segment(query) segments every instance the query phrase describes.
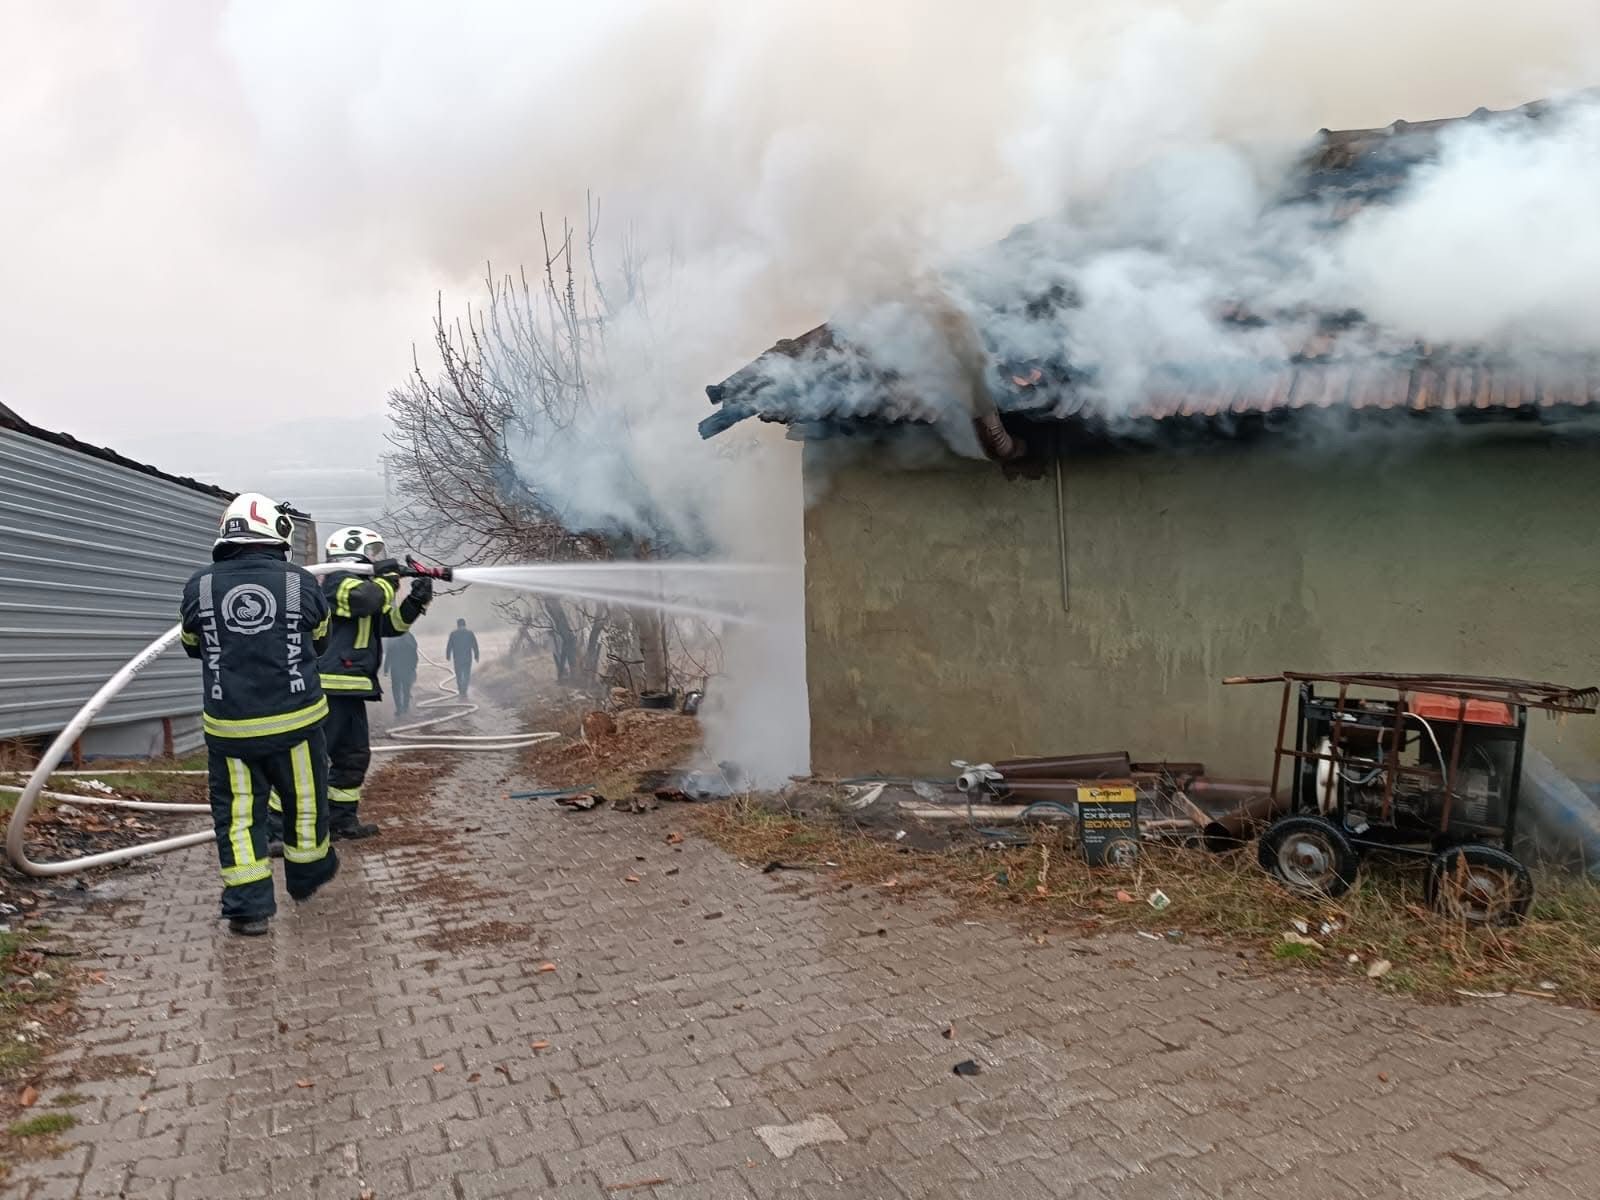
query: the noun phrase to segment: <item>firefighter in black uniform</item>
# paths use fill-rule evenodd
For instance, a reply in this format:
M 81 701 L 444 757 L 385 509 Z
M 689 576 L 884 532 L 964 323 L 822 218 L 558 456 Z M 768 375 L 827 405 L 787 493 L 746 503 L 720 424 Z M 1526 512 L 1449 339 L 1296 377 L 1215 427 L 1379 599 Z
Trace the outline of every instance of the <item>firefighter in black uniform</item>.
M 329 607 L 314 576 L 288 561 L 294 523 L 280 506 L 261 494 L 246 493 L 225 510 L 211 565 L 198 570 L 185 584 L 180 606 L 182 643 L 187 654 L 202 661 L 204 725 L 208 754 L 209 791 L 223 884 L 221 911 L 235 934 L 263 935 L 276 908 L 266 830 L 269 790 L 284 798 L 285 884 L 292 899 L 305 900 L 337 872 L 338 859 L 329 843 L 326 752 L 322 725 L 329 709 L 317 673 L 317 648 L 330 632 Z
M 377 680 L 382 662 L 381 639 L 403 635 L 424 611 L 433 596 L 431 580 L 413 577 L 406 598 L 397 600 L 401 565 L 388 556 L 383 537 L 370 529 L 350 527 L 335 531 L 325 543 L 329 562 L 371 565 L 371 573 L 336 570 L 322 577 L 322 591 L 332 611 L 331 635 L 318 663 L 321 683 L 329 702 L 327 735 L 330 770 L 329 775 L 330 827 L 333 838 L 366 838 L 378 833 L 377 826 L 359 821 L 361 790 L 371 757 L 366 703 L 382 698 Z

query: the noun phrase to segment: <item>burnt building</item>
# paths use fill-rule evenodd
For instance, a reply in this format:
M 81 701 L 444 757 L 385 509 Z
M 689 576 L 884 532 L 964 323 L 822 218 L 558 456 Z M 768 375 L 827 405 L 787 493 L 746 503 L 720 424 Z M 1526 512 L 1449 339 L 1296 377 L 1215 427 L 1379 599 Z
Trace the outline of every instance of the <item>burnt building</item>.
M 1238 304 L 1215 312 L 1218 327 L 1248 333 L 1268 319 L 1297 339 L 1281 357 L 1237 358 L 1223 369 L 1155 363 L 1114 418 L 1082 397 L 1092 392 L 1068 355 L 999 344 L 982 328 L 958 331 L 955 357 L 974 381 L 967 430 L 951 435 L 949 410 L 919 390 L 915 372 L 832 324 L 783 342 L 708 392 L 716 409 L 700 426 L 709 438 L 750 417 L 784 424 L 804 444 L 807 674 L 815 771 L 947 771 L 951 759 L 1126 748 L 1146 756 L 1196 757 L 1229 774 L 1266 775 L 1278 715 L 1273 697 L 1220 685 L 1224 676 L 1290 669 L 1449 672 L 1556 679 L 1578 685 L 1600 682 L 1600 653 L 1590 635 L 1600 591 L 1591 488 L 1599 463 L 1600 365 L 1587 355 L 1544 346 L 1536 356 L 1477 345 L 1432 345 L 1396 336 L 1358 312 L 1261 313 Z M 1329 228 L 1395 196 L 1455 125 L 1539 123 L 1547 109 L 1537 104 L 1513 112 L 1318 135 L 1277 203 Z M 1531 739 L 1568 770 L 1592 776 L 1600 723 L 1538 721 Z M 994 300 L 1072 318 L 1073 297 L 1058 291 Z M 1027 256 L 1041 233 L 1028 227 L 998 250 Z

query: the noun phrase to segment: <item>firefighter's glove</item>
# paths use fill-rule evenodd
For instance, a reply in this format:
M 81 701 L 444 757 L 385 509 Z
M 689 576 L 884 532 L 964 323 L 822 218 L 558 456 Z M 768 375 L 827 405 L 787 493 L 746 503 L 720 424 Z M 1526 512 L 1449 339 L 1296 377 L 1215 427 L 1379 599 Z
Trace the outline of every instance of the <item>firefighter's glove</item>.
M 373 563 L 372 570 L 374 578 L 383 577 L 397 580 L 404 568 L 399 561 L 392 558 L 385 558 Z
M 420 577 L 411 578 L 408 594 L 409 598 L 425 608 L 433 597 L 433 581 L 426 577 Z

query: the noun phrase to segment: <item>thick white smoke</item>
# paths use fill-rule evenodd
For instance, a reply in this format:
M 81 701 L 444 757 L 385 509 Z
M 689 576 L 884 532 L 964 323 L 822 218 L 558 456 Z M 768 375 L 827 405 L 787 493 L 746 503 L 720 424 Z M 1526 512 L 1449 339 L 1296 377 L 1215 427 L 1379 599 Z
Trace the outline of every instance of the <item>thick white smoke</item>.
M 1592 258 L 1593 170 L 1550 150 L 1463 146 L 1396 214 L 1362 223 L 1336 253 L 1307 256 L 1294 279 L 1273 273 L 1262 230 L 1259 217 L 1290 151 L 1317 128 L 1375 125 L 1508 105 L 1593 81 L 1600 9 L 1589 0 L 1345 0 L 1082 0 L 817 1 L 789 6 L 720 0 L 607 0 L 585 4 L 283 3 L 230 5 L 219 35 L 289 223 L 345 232 L 384 275 L 424 262 L 464 299 L 483 262 L 535 261 L 538 211 L 581 215 L 587 190 L 603 198 L 610 234 L 629 229 L 648 256 L 652 319 L 618 335 L 640 354 L 607 401 L 630 422 L 626 471 L 647 483 L 651 501 L 707 521 L 728 555 L 799 561 L 797 456 L 749 426 L 702 444 L 693 424 L 709 411 L 702 392 L 767 346 L 832 314 L 869 333 L 929 392 L 953 377 L 915 304 L 904 321 L 874 303 L 963 260 L 960 296 L 1002 307 L 1023 273 L 1036 284 L 1059 272 L 1087 303 L 1065 336 L 1072 357 L 1096 366 L 1108 395 L 1133 395 L 1152 356 L 1273 353 L 1277 329 L 1220 340 L 1210 311 L 1244 285 L 1270 299 L 1321 289 L 1406 327 L 1460 335 L 1528 327 L 1550 316 L 1553 281 L 1578 298 L 1563 320 L 1593 313 L 1592 269 L 1501 288 L 1491 282 L 1529 258 L 1553 263 L 1563 221 L 1585 229 L 1576 246 Z M 783 643 L 729 649 L 735 699 L 715 749 L 772 777 L 804 766 L 805 701 L 797 619 Z M 1545 215 L 1522 210 L 1547 198 L 1543 184 L 1458 213 L 1452 193 L 1513 162 L 1576 186 Z M 604 508 L 617 455 L 547 473 L 583 506 Z M 962 260 L 1025 220 L 1063 216 L 1031 250 Z M 1448 272 L 1432 270 L 1465 237 L 1496 243 Z M 1046 332 L 1019 321 L 1012 335 L 1024 342 Z M 1512 241 L 1495 241 L 1513 216 L 1523 227 Z M 1455 223 L 1429 220 L 1441 205 Z
M 1600 350 L 1600 99 L 1579 100 L 1566 113 L 1501 129 L 1466 126 L 1446 138 L 1438 163 L 1422 169 L 1399 204 L 1364 212 L 1335 246 L 1336 283 L 1355 306 L 1383 325 L 1429 340 L 1544 350 Z

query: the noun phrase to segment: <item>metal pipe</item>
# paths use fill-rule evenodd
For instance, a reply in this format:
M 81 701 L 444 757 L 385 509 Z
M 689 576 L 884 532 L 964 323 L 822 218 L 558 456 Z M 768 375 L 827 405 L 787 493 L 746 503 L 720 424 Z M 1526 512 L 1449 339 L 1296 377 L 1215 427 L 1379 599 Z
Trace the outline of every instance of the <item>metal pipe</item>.
M 1064 457 L 1061 452 L 1061 439 L 1058 434 L 1054 462 L 1055 490 L 1058 542 L 1058 551 L 1062 610 L 1070 614 L 1071 609 L 1069 583 L 1069 548 L 1064 476 Z
M 973 419 L 973 426 L 980 447 L 988 458 L 1000 462 L 1014 461 L 1024 456 L 1026 447 L 1022 440 L 1014 437 L 1006 429 L 997 412 L 990 411 L 980 414 Z
M 1002 760 L 991 764 L 994 770 L 1000 773 L 1008 783 L 1019 780 L 1034 779 L 1062 780 L 1067 779 L 1095 780 L 1107 778 L 1128 779 L 1132 773 L 1128 752 L 1115 752 Z

